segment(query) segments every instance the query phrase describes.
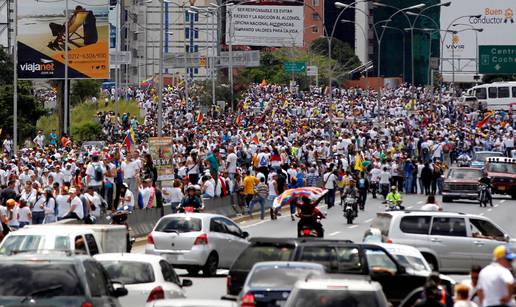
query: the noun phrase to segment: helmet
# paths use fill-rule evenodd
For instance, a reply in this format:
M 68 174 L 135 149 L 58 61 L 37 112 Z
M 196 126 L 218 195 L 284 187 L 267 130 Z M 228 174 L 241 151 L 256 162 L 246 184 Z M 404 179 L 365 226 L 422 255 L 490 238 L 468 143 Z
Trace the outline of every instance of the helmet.
M 186 189 L 186 191 L 190 191 L 191 190 L 195 191 L 196 189 L 194 185 L 188 185 Z

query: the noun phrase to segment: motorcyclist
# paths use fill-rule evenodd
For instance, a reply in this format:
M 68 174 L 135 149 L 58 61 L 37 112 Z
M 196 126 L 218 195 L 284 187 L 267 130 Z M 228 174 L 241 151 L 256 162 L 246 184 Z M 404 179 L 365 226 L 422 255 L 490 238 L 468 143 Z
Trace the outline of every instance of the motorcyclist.
M 487 172 L 483 172 L 482 176 L 479 181 L 479 183 L 487 186 L 486 193 L 487 193 L 486 198 L 487 196 L 491 206 L 492 207 L 493 207 L 492 196 L 491 192 L 492 186 L 492 182 L 490 177 L 489 177 Z
M 318 237 L 324 237 L 324 230 L 319 220 L 325 218 L 325 216 L 317 207 L 317 203 L 313 202 L 307 197 L 302 197 L 300 205 L 298 202 L 297 210 L 297 214 L 300 219 L 298 223 L 298 234 L 300 233 L 303 227 L 308 227 L 317 231 Z
M 182 199 L 180 204 L 181 208 L 189 207 L 193 207 L 194 211 L 198 212 L 202 207 L 202 203 L 201 198 L 196 194 L 198 194 L 195 186 L 191 185 L 189 185 L 186 190 L 187 194 Z
M 346 188 L 341 199 L 341 204 L 344 205 L 345 200 L 347 197 L 356 199 L 355 200 L 355 201 L 352 206 L 353 206 L 353 210 L 355 214 L 355 218 L 358 214 L 358 203 L 357 203 L 359 195 L 359 192 L 356 186 L 356 182 L 354 178 L 351 178 L 349 182 L 351 183 L 346 187 Z M 345 205 L 344 208 L 342 209 L 345 209 Z
M 459 166 L 469 166 L 471 163 L 471 158 L 466 152 L 462 152 L 460 156 L 457 159 Z
M 388 202 L 390 202 L 396 206 L 400 206 L 401 209 L 402 198 L 401 195 L 398 191 L 396 186 L 392 186 L 391 188 L 391 192 L 387 195 L 386 200 Z

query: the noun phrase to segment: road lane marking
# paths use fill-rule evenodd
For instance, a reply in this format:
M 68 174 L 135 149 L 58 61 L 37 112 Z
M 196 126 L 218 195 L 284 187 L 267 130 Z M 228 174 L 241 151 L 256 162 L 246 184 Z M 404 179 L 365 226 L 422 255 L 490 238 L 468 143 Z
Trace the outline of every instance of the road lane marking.
M 407 209 L 409 209 L 413 208 L 413 206 L 408 206 Z
M 483 212 L 478 215 L 483 216 L 485 215 L 485 212 Z
M 500 200 L 500 204 L 504 203 L 506 200 L 504 199 L 502 200 Z
M 495 208 L 499 206 L 499 204 L 493 206 L 495 207 Z
M 329 236 L 334 236 L 340 233 L 340 231 L 335 231 L 337 232 L 330 233 Z
M 419 205 L 423 203 L 423 201 L 418 201 L 417 204 Z
M 373 218 L 369 218 L 371 219 L 368 219 L 363 222 L 368 223 L 369 223 L 373 221 Z
M 240 227 L 244 229 L 245 229 L 256 226 L 260 225 L 267 222 L 270 222 L 270 220 L 264 220 L 260 221 L 256 223 L 251 224 Z
M 356 228 L 359 226 L 357 225 L 353 225 L 348 227 L 350 229 Z
M 494 209 L 490 208 L 486 210 L 488 211 L 489 212 L 490 212 Z

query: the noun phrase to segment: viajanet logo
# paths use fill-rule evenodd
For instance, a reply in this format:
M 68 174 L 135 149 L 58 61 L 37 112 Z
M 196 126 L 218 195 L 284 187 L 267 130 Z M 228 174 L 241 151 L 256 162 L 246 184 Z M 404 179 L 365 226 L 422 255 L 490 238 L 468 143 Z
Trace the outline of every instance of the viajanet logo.
M 20 67 L 21 71 L 25 72 L 38 73 L 42 75 L 52 75 L 54 74 L 55 66 L 54 61 L 49 59 L 43 59 L 41 58 L 39 63 L 32 62 L 32 63 L 28 62 L 20 65 Z
M 480 24 L 489 25 L 487 24 L 500 25 L 505 24 L 514 23 L 514 10 L 511 8 L 492 8 L 487 7 L 489 8 L 485 8 L 479 18 L 471 16 L 469 19 L 470 24 Z
M 446 44 L 446 48 L 449 50 L 454 50 L 456 51 L 465 49 L 465 45 L 461 42 L 460 36 L 457 34 L 453 34 L 451 37 L 451 42 Z

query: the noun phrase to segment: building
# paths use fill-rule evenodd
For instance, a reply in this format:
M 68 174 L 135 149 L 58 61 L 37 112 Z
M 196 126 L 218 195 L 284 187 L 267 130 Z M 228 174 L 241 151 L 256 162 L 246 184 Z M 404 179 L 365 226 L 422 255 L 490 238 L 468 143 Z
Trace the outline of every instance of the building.
M 1 46 L 9 51 L 12 46 L 13 39 L 12 34 L 12 30 L 10 20 L 10 12 L 12 5 L 11 0 L 0 0 L 0 46 Z

